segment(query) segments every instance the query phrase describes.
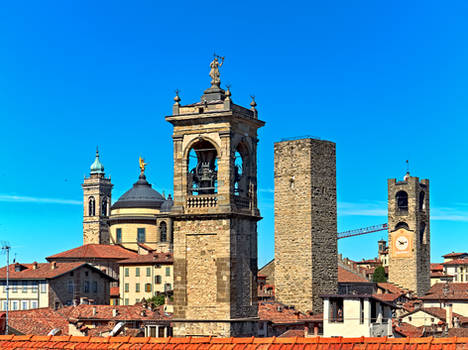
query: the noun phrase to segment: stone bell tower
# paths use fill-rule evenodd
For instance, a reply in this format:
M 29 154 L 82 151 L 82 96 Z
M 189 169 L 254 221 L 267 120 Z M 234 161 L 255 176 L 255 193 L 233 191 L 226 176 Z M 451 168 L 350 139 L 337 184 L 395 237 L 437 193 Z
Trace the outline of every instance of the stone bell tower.
M 211 64 L 211 87 L 204 92 L 200 102 L 182 106 L 178 94 L 174 99 L 173 114 L 165 119 L 174 126 L 173 138 L 174 152 L 174 204 L 172 210 L 174 239 L 174 336 L 256 336 L 256 324 L 258 320 L 257 295 L 257 221 L 261 219 L 257 205 L 257 129 L 266 124 L 257 118 L 256 103 L 252 101 L 250 109 L 234 104 L 229 90 L 220 89 L 219 68 L 223 62 L 221 57 L 216 57 Z
M 389 254 L 389 281 L 413 291 L 419 296 L 423 296 L 430 288 L 430 219 L 429 196 L 429 180 L 425 179 L 420 181 L 418 177 L 410 176 L 409 171 L 401 182 L 394 179 L 388 179 L 388 210 Z
M 109 228 L 109 216 L 110 212 L 112 184 L 110 178 L 105 178 L 104 167 L 99 159 L 99 153 L 96 149 L 96 157 L 90 169 L 90 176 L 84 179 L 84 183 L 82 184 L 83 192 L 83 244 L 109 244 L 110 239 Z

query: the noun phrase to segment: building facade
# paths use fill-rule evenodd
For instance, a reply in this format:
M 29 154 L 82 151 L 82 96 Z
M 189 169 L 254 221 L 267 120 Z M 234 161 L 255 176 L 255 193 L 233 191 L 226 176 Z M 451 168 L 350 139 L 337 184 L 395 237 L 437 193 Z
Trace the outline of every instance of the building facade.
M 389 281 L 415 292 L 417 296 L 423 296 L 429 289 L 431 285 L 430 280 L 430 220 L 429 197 L 429 180 L 425 179 L 420 181 L 418 177 L 414 177 L 407 173 L 403 180 L 388 179 L 388 205 Z
M 212 86 L 204 92 L 200 102 L 184 106 L 180 105 L 180 96 L 176 96 L 172 115 L 165 118 L 174 126 L 173 138 L 174 152 L 174 205 L 171 212 L 173 218 L 174 244 L 174 336 L 200 335 L 227 336 L 250 336 L 256 334 L 257 320 L 257 221 L 261 219 L 257 205 L 257 129 L 263 126 L 264 122 L 258 119 L 254 100 L 250 109 L 232 103 L 230 91 L 221 89 L 219 79 L 219 62 L 216 58 L 212 63 Z
M 337 287 L 337 219 L 336 196 L 336 166 L 335 143 L 309 138 L 279 142 L 274 145 L 275 163 L 275 271 L 274 279 L 276 300 L 286 305 L 290 305 L 303 312 L 321 312 L 323 304 L 320 294 L 336 293 Z

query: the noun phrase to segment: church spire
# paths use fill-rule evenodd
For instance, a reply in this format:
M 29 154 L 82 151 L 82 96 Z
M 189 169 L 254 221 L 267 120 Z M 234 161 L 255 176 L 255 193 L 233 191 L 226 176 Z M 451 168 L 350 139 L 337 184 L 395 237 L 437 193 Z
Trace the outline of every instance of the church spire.
M 96 156 L 95 160 L 91 166 L 90 169 L 90 173 L 91 175 L 96 174 L 104 174 L 104 167 L 102 163 L 100 162 L 99 155 L 98 147 L 96 147 Z

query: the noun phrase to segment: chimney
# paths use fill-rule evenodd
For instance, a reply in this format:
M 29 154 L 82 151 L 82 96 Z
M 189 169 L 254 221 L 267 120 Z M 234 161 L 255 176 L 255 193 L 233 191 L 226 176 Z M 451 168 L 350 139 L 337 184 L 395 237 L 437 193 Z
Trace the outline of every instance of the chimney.
M 112 317 L 117 317 L 118 314 L 118 310 L 116 309 L 112 309 Z
M 38 267 L 38 264 L 35 260 L 33 263 L 33 268 L 35 271 Z
M 142 309 L 140 315 L 144 317 L 146 317 L 146 310 L 143 309 L 143 311 Z
M 453 308 L 451 303 L 447 304 L 446 305 L 446 322 L 449 329 L 452 328 L 453 328 Z
M 55 261 L 54 261 L 52 262 L 51 263 L 51 268 L 52 270 L 56 269 L 57 266 Z
M 460 321 L 458 317 L 456 315 L 454 318 L 453 316 L 454 324 L 454 328 L 460 328 Z
M 92 315 L 95 316 L 96 316 L 96 311 L 97 313 L 96 307 L 93 307 L 92 310 Z

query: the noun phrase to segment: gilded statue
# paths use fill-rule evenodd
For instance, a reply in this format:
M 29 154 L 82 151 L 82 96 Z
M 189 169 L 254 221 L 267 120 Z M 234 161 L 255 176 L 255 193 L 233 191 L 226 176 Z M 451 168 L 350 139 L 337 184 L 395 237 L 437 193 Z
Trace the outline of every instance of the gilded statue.
M 210 63 L 210 67 L 211 69 L 209 74 L 212 79 L 211 82 L 212 85 L 220 86 L 220 75 L 219 68 L 223 65 L 224 59 L 224 57 L 219 56 L 215 54 L 214 53 L 214 58 L 212 62 Z
M 145 163 L 143 158 L 141 157 L 139 157 L 139 164 L 141 172 L 141 174 L 144 174 L 145 170 L 145 168 L 148 163 Z

